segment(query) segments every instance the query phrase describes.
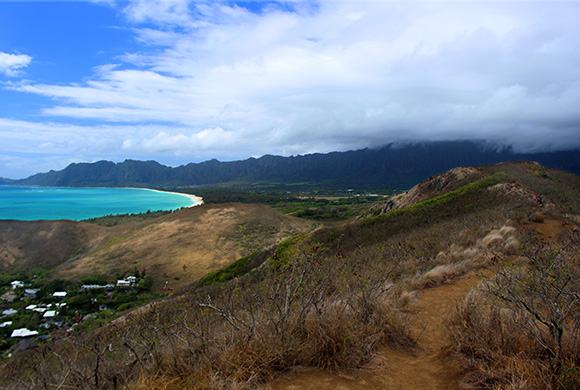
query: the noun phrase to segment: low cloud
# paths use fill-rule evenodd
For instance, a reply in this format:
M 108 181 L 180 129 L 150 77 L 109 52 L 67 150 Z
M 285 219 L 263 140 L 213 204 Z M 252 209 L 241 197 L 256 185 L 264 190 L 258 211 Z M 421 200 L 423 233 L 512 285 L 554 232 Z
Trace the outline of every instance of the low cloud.
M 12 54 L 8 53 L 0 52 L 0 73 L 10 77 L 18 76 L 22 72 L 22 68 L 26 67 L 31 63 L 32 57 L 22 54 Z

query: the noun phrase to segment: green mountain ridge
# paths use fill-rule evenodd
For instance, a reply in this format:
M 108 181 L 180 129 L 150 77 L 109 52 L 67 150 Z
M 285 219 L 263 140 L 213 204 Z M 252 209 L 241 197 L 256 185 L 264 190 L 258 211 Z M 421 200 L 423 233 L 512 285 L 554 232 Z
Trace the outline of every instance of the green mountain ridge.
M 17 180 L 12 184 L 54 186 L 103 186 L 168 187 L 207 185 L 226 183 L 282 183 L 286 184 L 303 183 L 329 188 L 384 189 L 406 189 L 429 177 L 459 166 L 470 166 L 484 164 L 494 164 L 507 161 L 536 161 L 548 167 L 556 167 L 580 174 L 580 151 L 567 151 L 536 153 L 516 153 L 508 148 L 493 148 L 483 142 L 460 141 L 400 145 L 391 144 L 381 148 L 286 157 L 268 155 L 241 161 L 225 162 L 214 160 L 172 168 L 153 161 L 127 160 L 121 163 L 102 161 L 94 163 L 73 163 L 63 170 L 37 174 L 25 179 Z

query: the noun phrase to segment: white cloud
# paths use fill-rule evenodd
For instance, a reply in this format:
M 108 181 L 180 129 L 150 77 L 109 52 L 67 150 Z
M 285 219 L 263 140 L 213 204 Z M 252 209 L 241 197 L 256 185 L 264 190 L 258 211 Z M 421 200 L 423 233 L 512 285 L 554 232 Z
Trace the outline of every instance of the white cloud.
M 29 65 L 32 59 L 30 56 L 22 54 L 12 54 L 0 52 L 0 72 L 10 77 L 18 76 L 21 72 L 21 69 Z
M 219 2 L 156 1 L 119 3 L 144 50 L 128 53 L 116 63 L 96 67 L 93 79 L 72 84 L 11 84 L 12 89 L 45 96 L 57 101 L 41 113 L 57 121 L 86 120 L 97 125 L 71 126 L 71 136 L 61 140 L 62 126 L 47 124 L 47 145 L 62 151 L 114 150 L 117 154 L 170 155 L 243 158 L 268 153 L 290 154 L 351 149 L 404 140 L 487 138 L 512 144 L 523 150 L 580 146 L 580 28 L 580 3 L 489 2 L 485 3 L 411 2 L 349 2 L 295 3 L 292 12 L 273 6 L 257 12 Z

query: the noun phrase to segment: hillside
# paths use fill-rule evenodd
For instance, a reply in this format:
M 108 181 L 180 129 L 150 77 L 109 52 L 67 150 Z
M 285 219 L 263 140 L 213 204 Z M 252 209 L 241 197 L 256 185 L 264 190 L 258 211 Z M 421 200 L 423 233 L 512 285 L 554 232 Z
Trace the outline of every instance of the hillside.
M 84 276 L 99 274 L 122 275 L 137 269 L 153 276 L 159 289 L 167 279 L 171 287 L 179 287 L 193 282 L 208 273 L 228 265 L 241 257 L 312 228 L 312 223 L 278 214 L 265 206 L 256 205 L 228 204 L 224 205 L 204 205 L 186 209 L 146 222 L 124 224 L 109 228 L 100 227 L 86 223 L 67 221 L 40 221 L 34 222 L 12 221 L 0 221 L 0 263 L 5 270 L 9 269 L 13 272 L 39 267 L 53 269 L 57 272 L 53 277 L 63 277 L 78 280 Z
M 28 270 L 37 267 L 51 269 L 68 260 L 75 257 L 91 248 L 101 235 L 101 229 L 95 226 L 71 221 L 38 221 L 32 222 L 24 221 L 0 220 L 0 269 L 9 270 L 16 273 L 22 270 Z
M 285 157 L 267 155 L 259 158 L 251 158 L 243 161 L 223 162 L 214 160 L 172 168 L 153 161 L 139 161 L 129 160 L 117 164 L 105 161 L 93 163 L 73 163 L 63 170 L 37 174 L 26 179 L 15 181 L 15 185 L 74 186 L 172 187 L 206 185 L 224 183 L 268 183 L 289 185 L 300 183 L 327 188 L 384 189 L 406 189 L 429 177 L 459 166 L 470 166 L 482 164 L 494 164 L 507 161 L 519 160 L 536 161 L 545 166 L 556 167 L 580 174 L 580 151 L 567 151 L 540 153 L 518 154 L 507 148 L 501 149 L 482 143 L 467 141 L 455 141 L 400 145 L 391 144 L 381 148 L 344 152 Z
M 269 258 L 251 271 L 239 267 L 234 279 L 213 279 L 204 286 L 192 285 L 173 296 L 121 318 L 90 333 L 76 333 L 12 358 L 0 370 L 6 389 L 66 386 L 79 389 L 200 389 L 265 388 L 280 389 L 342 388 L 351 390 L 397 388 L 459 389 L 468 386 L 489 389 L 577 389 L 580 356 L 576 347 L 580 341 L 580 272 L 579 267 L 580 177 L 565 171 L 543 167 L 536 163 L 522 162 L 458 169 L 430 178 L 411 190 L 376 207 L 364 217 L 317 229 L 281 242 Z M 161 227 L 175 222 L 168 215 L 157 222 L 160 243 L 172 238 Z M 556 312 L 554 303 L 567 308 L 563 316 L 545 319 L 544 313 Z M 548 325 L 535 326 L 536 320 L 525 322 L 533 313 Z M 146 222 L 140 231 L 124 228 L 127 235 L 148 232 Z M 221 218 L 227 220 L 223 208 L 207 208 Z M 199 213 L 199 221 L 207 212 L 193 209 L 189 213 Z M 476 291 L 466 294 L 481 281 L 485 281 Z M 152 231 L 147 240 L 157 239 Z M 157 247 L 151 245 L 141 255 Z

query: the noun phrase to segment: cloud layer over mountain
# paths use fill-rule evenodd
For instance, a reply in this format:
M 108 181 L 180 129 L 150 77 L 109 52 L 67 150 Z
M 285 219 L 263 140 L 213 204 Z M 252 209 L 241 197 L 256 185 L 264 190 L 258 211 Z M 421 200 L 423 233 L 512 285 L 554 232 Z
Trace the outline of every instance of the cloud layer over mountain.
M 140 47 L 95 68 L 90 78 L 72 83 L 48 83 L 31 80 L 11 80 L 4 89 L 51 99 L 39 112 L 43 121 L 31 121 L 26 118 L 0 118 L 0 131 L 7 141 L 4 148 L 16 154 L 32 144 L 44 153 L 87 159 L 125 157 L 156 159 L 162 161 L 198 161 L 208 158 L 234 159 L 271 153 L 284 155 L 354 149 L 397 141 L 464 139 L 485 139 L 514 146 L 519 151 L 553 150 L 580 146 L 580 27 L 580 3 L 493 2 L 479 3 L 416 2 L 406 3 L 382 1 L 353 2 L 231 3 L 172 1 L 109 2 L 121 16 L 122 28 L 130 28 Z M 29 56 L 0 53 L 0 72 L 13 77 L 31 61 Z

